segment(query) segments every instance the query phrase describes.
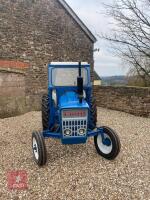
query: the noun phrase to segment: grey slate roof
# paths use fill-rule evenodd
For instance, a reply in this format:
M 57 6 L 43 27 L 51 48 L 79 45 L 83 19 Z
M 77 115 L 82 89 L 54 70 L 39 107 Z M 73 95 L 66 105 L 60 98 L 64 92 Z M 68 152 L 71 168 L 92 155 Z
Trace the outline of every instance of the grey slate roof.
M 67 3 L 65 0 L 58 0 L 61 4 L 68 12 L 78 24 L 86 34 L 92 41 L 94 44 L 97 40 L 96 38 L 87 27 L 80 19 L 72 9 Z
M 99 76 L 95 70 L 94 70 L 93 74 L 94 80 L 101 80 L 100 76 Z

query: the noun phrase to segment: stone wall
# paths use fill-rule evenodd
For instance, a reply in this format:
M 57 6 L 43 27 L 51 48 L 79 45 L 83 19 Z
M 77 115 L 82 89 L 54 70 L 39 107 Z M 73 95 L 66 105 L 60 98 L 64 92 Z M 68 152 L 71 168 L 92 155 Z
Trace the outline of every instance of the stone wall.
M 0 69 L 0 96 L 24 96 L 25 94 L 25 76 L 23 74 L 11 72 L 1 71 Z
M 97 104 L 98 106 L 116 110 L 127 112 L 135 115 L 147 117 L 150 117 L 150 88 L 146 88 L 130 87 L 120 87 L 102 86 L 94 86 L 94 94 L 96 98 Z
M 28 111 L 36 109 L 40 109 L 40 101 L 42 94 L 47 91 L 47 63 L 54 61 L 78 61 L 89 62 L 93 68 L 93 43 L 76 22 L 67 12 L 57 0 L 1 0 L 0 11 L 0 28 L 1 32 L 0 49 L 0 59 L 5 60 L 14 60 L 21 61 L 29 63 L 30 66 L 27 70 L 27 74 L 25 80 L 26 86 L 25 91 L 27 99 L 28 104 L 27 105 Z
M 12 116 L 26 112 L 26 107 L 25 88 L 25 73 L 21 71 L 15 70 L 0 69 L 0 118 L 5 117 Z

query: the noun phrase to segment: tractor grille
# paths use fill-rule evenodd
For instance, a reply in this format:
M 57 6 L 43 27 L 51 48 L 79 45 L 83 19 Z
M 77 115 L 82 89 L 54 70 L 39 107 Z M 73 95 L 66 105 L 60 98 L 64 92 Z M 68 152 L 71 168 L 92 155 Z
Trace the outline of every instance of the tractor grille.
M 72 136 L 70 137 L 82 136 L 82 137 L 86 135 L 87 129 L 87 109 L 86 112 L 86 116 L 78 118 L 77 117 L 75 118 L 70 118 L 72 117 L 67 118 L 63 117 L 65 118 L 62 118 L 62 129 L 63 137 L 68 137 Z M 81 135 L 79 132 L 80 129 L 84 129 L 84 131 L 85 129 L 84 134 Z M 65 133 L 65 130 L 69 130 L 72 132 L 69 135 Z

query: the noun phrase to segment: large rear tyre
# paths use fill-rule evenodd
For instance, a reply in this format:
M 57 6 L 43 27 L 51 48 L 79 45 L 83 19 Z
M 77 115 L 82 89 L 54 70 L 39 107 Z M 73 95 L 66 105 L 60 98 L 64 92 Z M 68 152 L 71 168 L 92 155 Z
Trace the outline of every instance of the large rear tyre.
M 102 138 L 101 134 L 97 134 L 99 135 L 94 136 L 94 141 L 95 147 L 97 151 L 98 154 L 107 159 L 112 160 L 116 158 L 120 151 L 120 149 L 121 147 L 119 138 L 115 132 L 110 128 L 105 126 L 106 127 L 102 127 L 104 132 L 103 135 L 104 133 L 104 138 Z
M 90 103 L 91 101 L 90 105 L 91 103 L 90 108 L 90 129 L 92 130 L 96 128 L 97 118 L 97 110 L 96 101 L 94 97 L 92 95 L 91 98 Z
M 50 114 L 49 99 L 48 95 L 46 94 L 44 94 L 42 98 L 42 122 L 43 130 L 48 130 L 49 128 L 49 124 Z
M 32 149 L 34 161 L 40 166 L 46 165 L 45 164 L 47 160 L 47 155 L 46 148 L 43 136 L 42 135 L 40 132 L 33 132 L 32 135 Z

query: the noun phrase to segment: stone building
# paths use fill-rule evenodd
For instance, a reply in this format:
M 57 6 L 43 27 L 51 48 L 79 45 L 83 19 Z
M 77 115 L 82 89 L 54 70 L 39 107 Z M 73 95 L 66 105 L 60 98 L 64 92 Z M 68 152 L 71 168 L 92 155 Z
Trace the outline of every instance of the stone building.
M 93 46 L 96 39 L 85 25 L 64 0 L 0 0 L 0 69 L 6 69 L 5 70 L 5 77 L 7 69 L 13 68 L 14 70 L 8 73 L 16 73 L 23 74 L 24 88 L 24 94 L 20 93 L 16 97 L 16 93 L 6 92 L 7 90 L 6 84 L 1 81 L 5 79 L 0 79 L 0 86 L 5 92 L 5 96 L 1 89 L 0 96 L 4 100 L 1 102 L 1 110 L 7 107 L 7 103 L 14 102 L 12 105 L 17 104 L 20 106 L 20 102 L 16 102 L 21 95 L 23 99 L 21 102 L 26 109 L 26 111 L 38 109 L 40 108 L 41 95 L 46 92 L 47 86 L 47 63 L 54 61 L 81 61 L 90 63 L 93 71 Z M 7 86 L 12 83 L 10 78 L 8 78 Z M 0 76 L 4 76 L 4 71 L 2 70 Z M 13 112 L 21 113 L 19 110 Z M 23 68 L 23 73 L 21 72 Z M 15 65 L 16 62 L 17 68 Z
M 94 69 L 93 74 L 93 85 L 98 85 L 99 87 L 102 83 L 102 81 L 100 77 L 96 71 Z

